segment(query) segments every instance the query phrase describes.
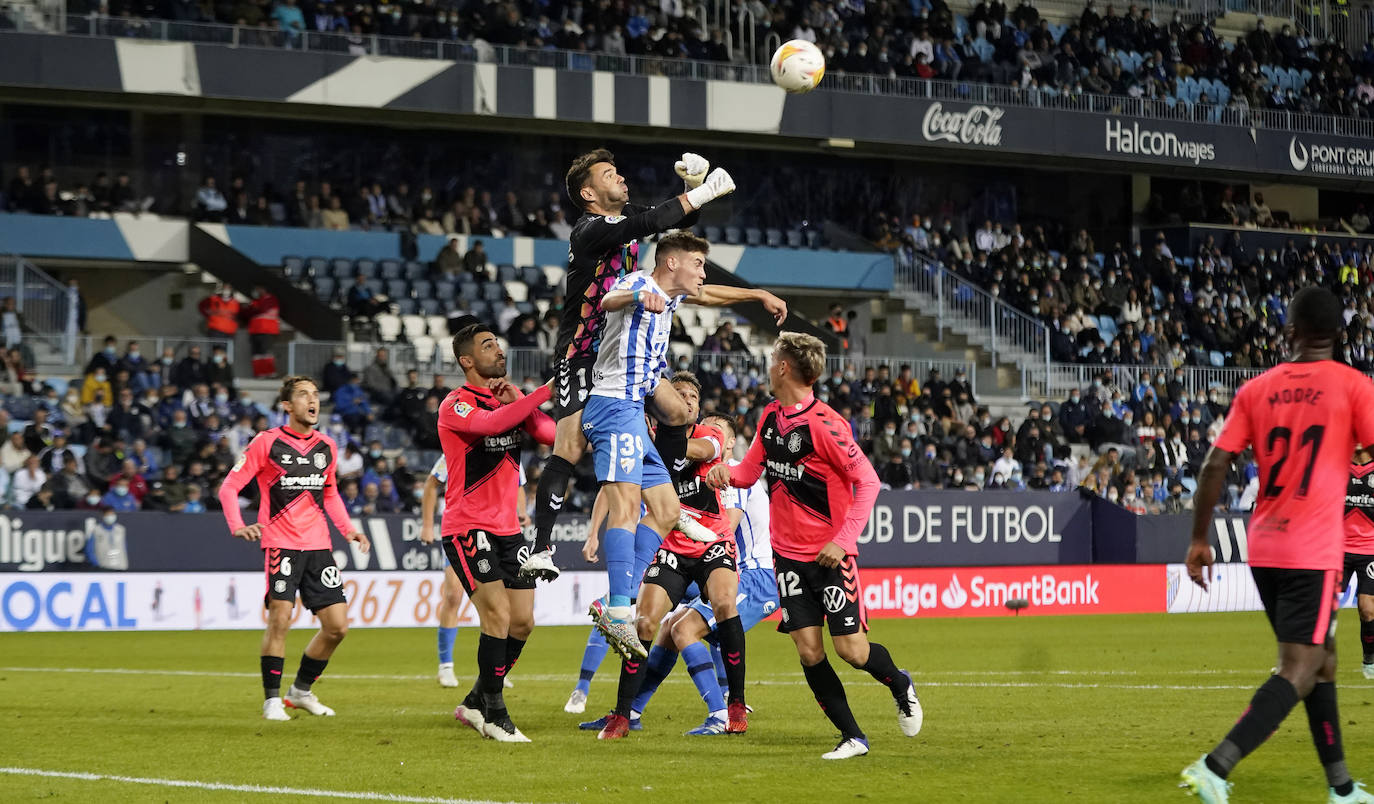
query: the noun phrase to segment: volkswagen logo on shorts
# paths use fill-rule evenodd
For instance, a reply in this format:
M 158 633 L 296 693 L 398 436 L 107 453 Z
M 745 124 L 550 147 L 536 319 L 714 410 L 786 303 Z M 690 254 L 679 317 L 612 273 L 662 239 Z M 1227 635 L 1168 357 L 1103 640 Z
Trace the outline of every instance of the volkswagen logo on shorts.
M 1371 563 L 1366 564 L 1365 573 L 1370 579 L 1374 579 L 1374 562 L 1369 562 Z
M 517 550 L 517 561 L 523 565 L 531 556 L 531 547 L 527 544 Z
M 326 566 L 321 572 L 320 580 L 323 585 L 328 588 L 337 588 L 342 585 L 341 574 L 337 566 Z
M 827 586 L 823 592 L 823 600 L 827 611 L 831 613 L 837 613 L 843 609 L 846 603 L 846 597 L 844 592 L 839 586 Z

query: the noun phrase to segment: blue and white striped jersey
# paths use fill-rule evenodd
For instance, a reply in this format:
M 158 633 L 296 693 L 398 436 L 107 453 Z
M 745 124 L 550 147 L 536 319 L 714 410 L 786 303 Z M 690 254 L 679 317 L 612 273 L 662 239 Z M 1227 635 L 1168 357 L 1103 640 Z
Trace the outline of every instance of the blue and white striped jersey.
M 744 512 L 735 533 L 741 570 L 756 569 L 772 570 L 774 566 L 770 537 L 770 526 L 768 486 L 766 477 L 762 476 L 753 486 L 747 489 L 737 489 L 740 507 Z M 739 462 L 731 460 L 729 464 L 734 465 Z
M 666 355 L 673 314 L 684 297 L 668 297 L 647 271 L 637 271 L 618 279 L 611 290 L 643 291 L 666 299 L 666 310 L 661 313 L 648 313 L 642 305 L 631 304 L 622 309 L 607 314 L 598 356 L 594 365 L 591 395 L 640 402 L 652 393 L 667 365 Z

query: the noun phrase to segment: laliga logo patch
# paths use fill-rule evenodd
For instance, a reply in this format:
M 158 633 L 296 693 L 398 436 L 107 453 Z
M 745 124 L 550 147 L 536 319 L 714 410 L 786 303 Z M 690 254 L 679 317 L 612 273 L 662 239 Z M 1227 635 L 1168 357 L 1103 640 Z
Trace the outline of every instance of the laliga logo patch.
M 475 409 L 465 402 L 460 401 L 454 405 L 454 412 L 460 417 L 465 418 Z
M 801 434 L 795 432 L 788 437 L 786 446 L 789 452 L 796 453 L 800 451 L 802 444 Z
M 247 457 L 247 450 L 240 454 L 233 466 L 231 471 L 236 472 L 242 469 L 246 463 Z M 1374 475 L 1370 476 L 1374 478 Z
M 843 609 L 846 603 L 846 597 L 844 592 L 839 586 L 827 586 L 823 592 L 823 599 L 826 610 L 830 613 L 837 613 Z
M 341 574 L 337 566 L 328 566 L 321 571 L 320 580 L 323 585 L 328 588 L 337 588 L 342 585 Z
M 327 466 L 327 459 L 323 453 L 316 453 L 313 457 L 313 463 L 316 468 L 322 470 Z
M 789 613 L 786 607 L 781 608 L 781 616 L 783 623 L 788 623 L 790 619 Z

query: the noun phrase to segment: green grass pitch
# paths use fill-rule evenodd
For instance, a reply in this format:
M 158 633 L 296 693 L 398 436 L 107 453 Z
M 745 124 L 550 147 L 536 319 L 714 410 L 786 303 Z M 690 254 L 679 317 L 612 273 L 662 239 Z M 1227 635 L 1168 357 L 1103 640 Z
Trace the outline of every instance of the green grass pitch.
M 913 740 L 900 736 L 890 695 L 863 673 L 841 667 L 851 703 L 872 744 L 870 756 L 836 764 L 819 760 L 837 736 L 807 692 L 789 640 L 764 625 L 749 635 L 750 702 L 756 709 L 748 735 L 695 739 L 680 734 L 701 721 L 704 708 L 680 665 L 649 708 L 644 731 L 616 743 L 600 743 L 560 709 L 575 680 L 585 629 L 538 628 L 514 674 L 506 697 L 513 716 L 534 744 L 513 746 L 484 741 L 452 720 L 451 712 L 472 678 L 476 630 L 462 630 L 455 656 L 464 687 L 449 691 L 436 686 L 433 630 L 352 630 L 316 690 L 340 715 L 269 724 L 260 719 L 256 632 L 0 634 L 0 800 L 97 802 L 322 800 L 278 793 L 18 775 L 16 769 L 374 794 L 392 802 L 404 797 L 535 802 L 873 802 L 1187 802 L 1176 786 L 1178 771 L 1224 736 L 1274 662 L 1273 640 L 1261 613 L 1242 614 L 875 621 L 873 634 L 916 679 L 925 711 L 925 730 Z M 1272 739 L 1233 773 L 1235 802 L 1324 802 L 1326 789 L 1300 705 Z M 1342 718 L 1349 765 L 1356 778 L 1374 778 L 1374 685 L 1359 675 L 1355 614 L 1345 610 L 1338 633 L 1346 655 L 1340 674 Z M 600 715 L 613 699 L 616 669 L 608 659 L 593 686 L 586 718 Z M 286 676 L 291 676 L 309 633 L 298 629 L 290 637 Z

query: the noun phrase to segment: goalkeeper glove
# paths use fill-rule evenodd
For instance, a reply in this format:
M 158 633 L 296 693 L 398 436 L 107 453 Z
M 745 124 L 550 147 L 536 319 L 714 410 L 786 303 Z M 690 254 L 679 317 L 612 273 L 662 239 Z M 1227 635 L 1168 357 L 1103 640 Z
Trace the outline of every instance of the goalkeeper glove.
M 699 209 L 707 203 L 735 191 L 735 183 L 728 173 L 722 168 L 715 168 L 706 178 L 700 186 L 688 191 L 686 195 L 689 204 L 695 209 Z
M 675 163 L 675 172 L 683 179 L 686 190 L 694 190 L 702 184 L 710 169 L 710 164 L 705 158 L 693 153 L 688 152 L 683 154 L 681 159 Z

